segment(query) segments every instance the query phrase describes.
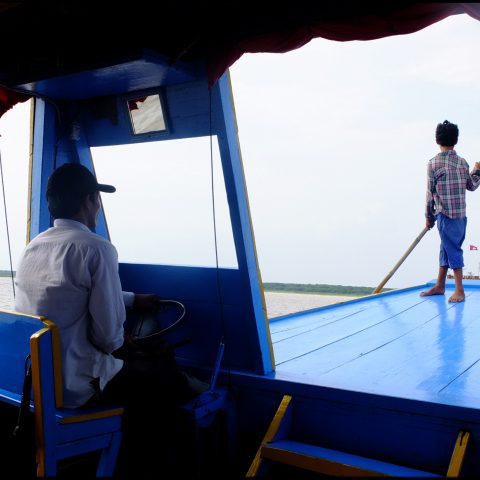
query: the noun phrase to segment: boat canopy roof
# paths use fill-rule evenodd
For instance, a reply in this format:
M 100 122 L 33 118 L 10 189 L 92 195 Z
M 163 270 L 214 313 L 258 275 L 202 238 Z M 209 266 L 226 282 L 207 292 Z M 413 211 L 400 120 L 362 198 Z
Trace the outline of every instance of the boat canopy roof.
M 177 83 L 182 79 L 178 74 L 194 75 L 202 68 L 212 85 L 243 53 L 270 52 L 283 53 L 300 47 L 317 37 L 338 41 L 369 40 L 394 35 L 413 33 L 451 15 L 465 13 L 480 20 L 480 3 L 347 2 L 312 2 L 308 0 L 297 0 L 286 5 L 273 2 L 150 2 L 138 0 L 134 2 L 0 2 L 0 41 L 3 46 L 0 64 L 0 116 L 23 97 L 7 90 L 52 96 L 52 89 L 47 91 L 40 81 L 92 70 L 106 84 L 111 80 L 106 69 L 115 66 L 136 71 L 140 75 L 161 78 L 164 84 Z M 174 70 L 168 76 L 165 69 L 143 68 L 153 57 Z M 143 78 L 137 78 L 131 89 L 148 88 L 149 82 Z M 59 97 L 68 98 L 79 87 L 72 82 L 70 92 L 59 90 Z M 98 94 L 116 93 L 99 90 Z

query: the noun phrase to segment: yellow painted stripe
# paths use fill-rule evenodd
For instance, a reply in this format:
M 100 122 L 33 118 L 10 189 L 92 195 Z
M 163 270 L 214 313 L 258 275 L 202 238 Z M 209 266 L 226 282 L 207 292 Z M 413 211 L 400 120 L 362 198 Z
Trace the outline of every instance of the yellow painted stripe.
M 260 287 L 262 303 L 262 308 L 264 316 L 264 323 L 267 334 L 268 345 L 271 363 L 271 368 L 273 372 L 275 369 L 275 362 L 273 346 L 270 331 L 266 305 L 262 281 L 258 259 L 257 251 L 250 206 L 247 187 L 245 183 L 245 177 L 243 161 L 240 146 L 240 141 L 238 135 L 238 126 L 231 79 L 230 71 L 228 69 L 226 73 L 228 78 L 230 97 L 230 102 L 232 107 L 233 117 L 235 124 L 235 132 L 237 141 L 239 157 L 239 162 L 242 169 L 242 174 L 244 186 L 246 204 L 252 240 L 257 274 Z
M 53 373 L 54 377 L 55 393 L 55 402 L 57 408 L 63 408 L 63 390 L 62 367 L 62 361 L 61 354 L 60 341 L 58 329 L 56 325 L 51 321 L 43 317 L 42 320 L 47 327 L 51 330 L 52 340 L 53 367 L 54 369 Z
M 464 459 L 470 436 L 470 433 L 467 431 L 460 431 L 458 435 L 450 463 L 447 473 L 447 477 L 458 477 L 460 474 Z
M 291 395 L 284 395 L 275 415 L 270 425 L 254 458 L 246 475 L 246 478 L 254 478 L 257 474 L 262 462 L 262 449 L 263 445 L 273 440 L 279 429 L 282 421 L 289 406 L 292 399 Z
M 38 476 L 44 476 L 45 468 L 45 451 L 44 447 L 45 443 L 43 419 L 43 400 L 41 386 L 40 371 L 39 367 L 40 363 L 39 340 L 42 335 L 48 332 L 48 328 L 44 328 L 34 333 L 30 338 L 30 347 L 32 371 L 32 383 L 34 399 L 34 418 L 36 443 L 37 473 Z
M 11 310 L 6 310 L 0 309 L 0 313 L 3 313 L 16 316 L 23 317 L 32 318 L 43 321 L 43 317 L 40 316 L 27 314 Z
M 37 446 L 36 451 L 37 473 L 37 477 L 41 478 L 45 476 L 45 450 L 43 447 Z
M 28 178 L 27 207 L 27 219 L 26 240 L 26 244 L 30 243 L 31 227 L 31 212 L 32 190 L 32 183 L 33 161 L 34 128 L 35 106 L 35 99 L 30 99 L 30 128 L 29 151 Z
M 386 474 L 364 469 L 350 465 L 334 462 L 329 460 L 276 448 L 267 445 L 263 445 L 261 452 L 262 457 L 274 461 L 315 472 L 330 476 L 372 477 L 383 477 L 388 476 Z
M 111 417 L 121 415 L 124 413 L 124 409 L 120 407 L 106 410 L 101 410 L 89 413 L 81 414 L 72 416 L 64 417 L 60 418 L 60 423 L 65 424 L 77 423 L 92 420 Z
M 262 279 L 260 270 L 257 261 L 257 273 L 259 281 L 259 285 L 262 303 L 262 308 L 264 315 L 264 319 L 265 329 L 267 333 L 268 344 L 271 362 L 272 371 L 275 371 L 275 358 L 273 346 L 270 329 L 267 309 L 265 297 L 265 293 Z M 256 250 L 255 243 L 255 239 L 253 239 L 254 246 L 255 252 Z M 253 237 L 253 231 L 252 234 Z

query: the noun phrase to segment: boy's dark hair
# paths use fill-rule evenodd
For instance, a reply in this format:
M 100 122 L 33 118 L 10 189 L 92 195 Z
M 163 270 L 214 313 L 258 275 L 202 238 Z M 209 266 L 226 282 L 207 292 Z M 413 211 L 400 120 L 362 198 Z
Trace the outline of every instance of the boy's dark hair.
M 442 123 L 439 123 L 436 128 L 436 143 L 441 146 L 451 147 L 455 145 L 458 141 L 459 130 L 457 125 L 446 120 Z
M 112 186 L 98 183 L 94 175 L 84 165 L 67 163 L 58 168 L 53 172 L 48 181 L 46 194 L 49 212 L 54 219 L 60 218 L 69 219 L 76 215 L 80 209 L 85 197 L 98 191 L 113 193 L 116 189 Z

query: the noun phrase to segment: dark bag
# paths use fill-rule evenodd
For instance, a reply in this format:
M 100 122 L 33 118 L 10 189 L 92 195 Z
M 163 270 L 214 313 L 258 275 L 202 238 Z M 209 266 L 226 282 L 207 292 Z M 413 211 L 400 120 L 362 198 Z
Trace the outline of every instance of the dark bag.
M 25 358 L 25 369 L 23 386 L 22 391 L 21 403 L 18 409 L 10 405 L 2 405 L 0 414 L 1 434 L 2 439 L 0 446 L 3 456 L 2 472 L 6 478 L 35 478 L 36 467 L 35 454 L 35 433 L 33 412 L 30 411 L 30 406 L 32 378 L 30 359 L 30 354 Z
M 18 414 L 17 423 L 12 434 L 18 439 L 22 439 L 32 434 L 30 428 L 32 425 L 30 407 L 31 394 L 32 380 L 31 359 L 30 355 L 27 355 L 24 368 L 25 370 L 24 380 L 22 390 L 21 402 Z

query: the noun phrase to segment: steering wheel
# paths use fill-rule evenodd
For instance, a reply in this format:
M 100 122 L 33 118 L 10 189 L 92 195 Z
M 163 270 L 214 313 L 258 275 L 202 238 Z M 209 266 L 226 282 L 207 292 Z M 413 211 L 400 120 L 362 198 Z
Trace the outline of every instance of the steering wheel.
M 159 301 L 160 307 L 159 311 L 151 314 L 146 314 L 136 313 L 125 323 L 125 328 L 130 334 L 136 342 L 148 341 L 154 338 L 162 336 L 175 330 L 181 325 L 185 318 L 186 309 L 183 304 L 175 300 L 164 299 Z

